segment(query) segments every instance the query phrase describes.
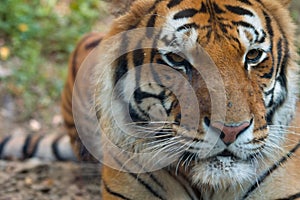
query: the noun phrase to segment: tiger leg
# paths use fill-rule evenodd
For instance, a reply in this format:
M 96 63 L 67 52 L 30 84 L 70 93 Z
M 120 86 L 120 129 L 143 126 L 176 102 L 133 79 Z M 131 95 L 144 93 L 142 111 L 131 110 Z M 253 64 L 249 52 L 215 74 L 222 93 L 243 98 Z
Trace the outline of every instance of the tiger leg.
M 179 174 L 175 175 L 177 176 L 171 174 L 168 170 L 163 169 L 156 171 L 143 173 L 125 172 L 114 169 L 106 165 L 103 164 L 101 174 L 102 172 L 102 181 L 101 185 L 102 199 L 109 200 L 129 199 L 134 200 L 142 200 L 177 199 L 183 200 L 194 199 L 198 199 L 197 194 L 193 190 L 191 186 L 187 184 L 182 180 L 186 179 Z
M 70 137 L 70 139 L 73 150 L 78 158 L 81 160 L 94 160 L 82 143 L 78 135 L 75 125 L 72 108 L 72 99 L 74 83 L 76 78 L 77 73 L 82 63 L 89 53 L 99 44 L 103 37 L 103 33 L 90 33 L 81 39 L 77 45 L 70 58 L 69 62 L 67 79 L 65 85 L 64 89 L 62 93 L 62 101 L 61 105 L 62 115 L 64 119 L 66 129 Z

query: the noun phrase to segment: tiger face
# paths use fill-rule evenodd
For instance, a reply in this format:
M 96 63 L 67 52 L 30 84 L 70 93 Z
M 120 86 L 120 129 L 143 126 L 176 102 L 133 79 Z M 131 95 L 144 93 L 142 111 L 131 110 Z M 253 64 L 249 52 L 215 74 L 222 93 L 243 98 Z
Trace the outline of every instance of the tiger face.
M 231 185 L 243 185 L 249 180 L 255 180 L 257 174 L 262 171 L 264 165 L 276 157 L 285 133 L 284 126 L 288 125 L 294 113 L 293 108 L 296 102 L 295 63 L 292 35 L 294 29 L 287 17 L 287 12 L 278 1 L 260 0 L 158 0 L 146 2 L 137 1 L 129 12 L 116 21 L 109 35 L 113 36 L 124 31 L 130 31 L 121 35 L 119 42 L 115 41 L 115 51 L 125 51 L 115 61 L 110 64 L 108 70 L 102 70 L 100 75 L 102 79 L 96 94 L 96 110 L 104 133 L 117 147 L 137 153 L 153 153 L 144 160 L 150 160 L 159 165 L 165 159 L 169 160 L 168 166 L 187 174 L 187 178 L 197 186 L 207 185 L 216 188 L 225 188 Z M 103 99 L 111 99 L 113 102 L 105 103 Z M 144 31 L 133 32 L 140 28 Z

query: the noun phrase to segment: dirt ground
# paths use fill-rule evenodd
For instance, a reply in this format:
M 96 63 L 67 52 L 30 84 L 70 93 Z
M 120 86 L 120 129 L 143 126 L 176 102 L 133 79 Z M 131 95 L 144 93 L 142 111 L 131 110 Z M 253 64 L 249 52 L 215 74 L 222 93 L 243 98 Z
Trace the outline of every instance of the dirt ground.
M 36 160 L 30 160 L 21 163 L 19 162 L 10 162 L 0 161 L 0 200 L 90 200 L 101 199 L 100 194 L 100 177 L 98 172 L 99 166 L 91 164 L 82 164 L 67 162 L 55 162 L 47 163 Z
M 0 200 L 60 200 L 92 200 L 101 199 L 100 194 L 100 183 L 99 166 L 92 164 L 84 164 L 68 162 L 44 162 L 33 159 L 26 161 L 0 161 Z M 39 132 L 47 134 L 58 132 L 64 132 L 61 117 L 59 113 L 59 102 L 52 108 L 50 113 L 51 123 L 46 124 L 42 122 L 33 120 L 29 121 L 15 121 L 16 116 L 21 113 L 17 109 L 19 101 L 18 99 L 14 99 L 9 95 L 5 93 L 5 88 L 1 88 L 0 84 L 0 136 L 12 134 L 19 132 L 30 133 Z M 298 0 L 294 0 L 294 4 L 291 8 L 299 10 L 294 10 L 298 16 L 296 16 L 296 20 L 300 21 L 300 6 Z M 300 41 L 299 34 L 296 41 Z

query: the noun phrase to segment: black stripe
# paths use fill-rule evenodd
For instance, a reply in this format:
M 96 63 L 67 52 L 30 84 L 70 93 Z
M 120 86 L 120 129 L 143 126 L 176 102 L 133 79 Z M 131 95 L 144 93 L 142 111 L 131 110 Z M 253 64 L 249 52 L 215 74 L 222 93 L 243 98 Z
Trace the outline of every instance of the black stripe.
M 207 13 L 207 7 L 204 3 L 203 1 L 201 4 L 201 9 L 200 7 L 199 13 Z
M 273 124 L 273 121 L 272 121 L 274 113 L 274 110 L 273 109 L 267 113 L 266 120 L 268 124 Z M 271 99 L 268 105 L 266 106 L 268 107 L 272 106 L 273 102 L 273 94 L 271 98 Z
M 114 79 L 114 84 L 116 85 L 118 81 L 122 78 L 123 75 L 127 73 L 128 69 L 127 53 L 124 54 L 123 54 L 118 58 L 117 65 L 115 70 Z M 128 44 L 129 44 L 128 37 L 126 33 L 125 32 L 122 36 L 122 40 L 119 52 L 127 52 Z
M 155 13 L 152 15 L 151 16 L 147 23 L 147 27 L 155 27 L 155 25 L 157 14 Z M 146 36 L 149 38 L 153 37 L 154 29 L 150 28 L 151 29 L 146 29 Z
M 101 42 L 102 38 L 101 38 L 99 39 L 98 39 L 92 42 L 85 45 L 85 49 L 88 50 L 92 48 L 93 49 L 94 48 Z
M 278 55 L 277 59 L 277 63 L 276 76 L 278 73 L 279 69 L 281 69 L 282 57 L 282 39 L 281 37 L 277 43 L 277 57 Z
M 156 70 L 157 66 L 153 65 L 155 56 L 156 56 L 157 52 L 157 48 L 158 44 L 157 44 L 159 40 L 159 35 L 161 35 L 161 30 L 160 33 L 157 35 L 156 36 L 153 41 L 152 46 L 151 52 L 150 67 L 152 75 L 152 76 L 154 80 L 158 85 L 162 85 L 162 82 L 158 74 L 158 71 Z M 169 46 L 170 41 L 163 41 L 166 42 L 165 46 Z M 156 63 L 160 64 L 157 60 Z
M 268 91 L 267 91 L 263 93 L 267 96 L 273 93 L 274 91 L 274 87 Z
M 153 4 L 148 10 L 149 11 L 144 12 L 147 14 L 152 13 L 152 11 L 156 9 L 156 8 L 162 0 L 156 0 Z M 142 17 L 138 18 L 138 20 L 136 24 L 131 25 L 127 27 L 127 30 L 131 30 L 136 28 L 142 23 L 143 23 Z
M 182 26 L 178 27 L 176 31 L 179 32 L 183 30 L 185 30 L 193 28 L 197 29 L 200 27 L 195 23 L 188 23 L 190 24 L 186 24 Z
M 294 200 L 298 198 L 300 198 L 300 192 L 298 193 L 297 193 L 286 198 L 276 199 L 279 200 Z
M 221 9 L 217 3 L 213 3 L 212 5 L 213 9 L 216 14 L 220 14 L 225 13 L 225 11 Z
M 284 55 L 281 66 L 280 75 L 278 78 L 278 80 L 285 89 L 287 86 L 286 69 L 288 62 L 288 61 L 290 57 L 289 53 L 289 49 L 288 45 L 289 46 L 288 42 L 286 38 L 284 38 L 284 46 L 285 50 L 284 51 Z
M 212 35 L 212 30 L 211 29 L 207 31 L 206 35 L 207 41 L 207 45 Z
M 176 124 L 180 124 L 181 122 L 181 114 L 179 112 L 176 116 L 174 122 L 175 120 Z
M 141 104 L 144 99 L 147 98 L 155 98 L 160 100 L 161 102 L 164 101 L 165 97 L 164 95 L 164 91 L 163 91 L 159 94 L 154 94 L 142 91 L 140 88 L 137 88 L 134 93 L 134 98 L 136 102 L 136 103 Z
M 29 154 L 28 150 L 29 144 L 30 146 L 31 138 L 33 136 L 29 135 L 28 135 L 25 140 L 22 150 L 23 155 L 23 159 L 25 159 L 29 158 Z
M 106 183 L 106 181 L 105 183 L 102 179 L 102 184 L 103 184 L 106 191 L 113 196 L 115 196 L 122 199 L 126 200 L 130 200 L 130 198 L 128 198 L 121 194 L 111 190 Z
M 1 159 L 5 158 L 2 156 L 5 156 L 1 154 L 3 154 L 3 151 L 5 146 L 11 138 L 11 136 L 8 136 L 4 138 L 0 144 L 0 157 Z
M 183 18 L 188 18 L 192 17 L 199 12 L 198 11 L 198 10 L 191 8 L 190 9 L 186 9 L 179 12 L 174 15 L 173 19 L 175 20 Z
M 153 3 L 152 8 L 151 6 L 147 13 L 151 13 L 155 8 L 156 10 L 156 8 L 161 1 L 164 1 L 162 0 L 157 0 Z
M 38 146 L 43 137 L 44 136 L 39 136 L 39 137 L 35 144 L 34 145 L 34 146 L 31 152 L 28 152 L 27 150 L 28 157 L 26 158 L 30 158 L 34 157 L 35 154 L 38 148 Z
M 248 5 L 252 5 L 251 1 L 250 3 L 249 0 L 239 0 L 239 1 Z
M 242 21 L 235 21 L 231 23 L 233 23 L 233 24 L 238 26 L 242 26 L 253 29 L 255 32 L 255 30 L 254 26 L 246 22 Z
M 268 34 L 269 34 L 269 40 L 271 45 L 270 48 L 271 56 L 272 60 L 272 64 L 274 67 L 274 63 L 273 46 L 273 39 L 274 33 L 270 16 L 264 11 L 263 12 L 263 13 L 265 20 L 266 25 Z M 279 106 L 280 105 L 284 102 L 284 98 L 275 105 L 274 104 L 274 94 L 272 94 L 271 100 L 267 106 L 272 108 L 267 114 L 266 119 L 268 123 L 268 124 L 272 124 L 274 122 L 272 122 L 275 111 Z M 276 84 L 276 82 L 274 86 L 275 88 Z M 261 3 L 260 1 L 259 3 Z
M 169 168 L 173 171 L 167 170 L 167 171 L 171 177 L 172 177 L 177 180 L 178 180 L 178 183 L 183 187 L 186 192 L 186 194 L 188 194 L 191 200 L 195 200 L 194 199 L 192 195 L 185 184 L 181 181 L 180 182 L 180 178 L 179 180 L 178 177 L 182 177 L 183 179 L 188 180 L 188 178 L 179 171 L 177 171 L 174 167 L 170 168 L 172 167 Z M 197 190 L 198 191 L 194 191 L 193 189 L 194 195 L 196 192 L 196 194 L 198 198 L 195 199 L 199 200 L 203 200 L 203 198 L 201 192 Z M 176 171 L 176 174 L 174 174 L 174 171 Z
M 144 57 L 145 59 L 144 51 L 141 46 L 143 39 L 140 39 L 137 43 L 135 50 L 129 55 L 132 55 L 133 62 L 135 69 L 135 78 L 136 86 L 137 88 L 140 84 L 142 68 L 142 66 L 144 63 Z
M 228 33 L 227 27 L 229 27 L 227 25 L 220 23 L 219 25 L 222 32 L 226 34 Z
M 53 154 L 54 154 L 57 160 L 61 161 L 65 161 L 65 159 L 61 157 L 58 147 L 58 143 L 63 136 L 62 134 L 61 136 L 57 137 L 53 142 L 51 146 Z
M 281 93 L 286 95 L 284 96 L 280 96 L 280 98 L 273 107 L 271 111 L 268 114 L 267 118 L 269 123 L 272 123 L 272 119 L 276 109 L 281 106 L 286 98 L 287 94 L 287 86 L 286 69 L 288 61 L 290 55 L 289 54 L 288 42 L 284 35 L 284 55 L 280 68 L 280 74 L 276 81 L 279 82 L 282 87 L 282 90 L 285 91 Z M 272 28 L 270 25 L 271 30 L 270 30 L 272 34 L 273 32 Z M 271 23 L 270 19 L 267 23 Z M 273 95 L 272 97 L 272 103 L 273 101 Z M 274 62 L 274 58 L 272 56 L 273 60 Z M 277 98 L 276 100 L 278 100 Z M 282 33 L 282 30 L 281 31 Z
M 270 79 L 272 78 L 274 70 L 273 66 L 270 71 L 271 72 L 266 73 L 262 76 L 260 76 L 261 78 Z
M 225 7 L 231 12 L 235 14 L 241 15 L 245 15 L 254 16 L 254 14 L 250 11 L 241 7 L 237 6 L 226 5 Z
M 271 45 L 270 48 L 270 52 L 273 52 L 273 39 L 274 33 L 273 28 L 271 23 L 272 23 L 269 15 L 264 11 L 265 12 L 263 12 L 266 23 L 268 33 L 270 37 L 269 40 Z M 272 56 L 272 63 L 274 63 L 274 58 L 273 54 L 271 54 Z
M 290 158 L 293 154 L 294 153 L 300 148 L 300 140 L 297 145 L 293 148 L 284 156 L 278 161 L 273 164 L 270 168 L 266 170 L 266 172 L 262 174 L 259 178 L 250 188 L 245 194 L 242 199 L 246 199 L 263 181 L 271 174 L 283 164 Z
M 141 81 L 142 66 L 144 63 L 144 51 L 145 50 L 141 49 L 141 41 L 139 41 L 137 47 L 136 45 L 136 50 L 134 50 L 132 54 L 133 56 L 133 61 L 135 69 L 135 79 L 137 88 L 134 92 L 134 99 L 137 104 L 143 103 L 142 102 L 142 98 L 143 98 L 140 91 L 141 91 L 139 86 L 141 85 L 140 81 Z M 138 108 L 143 114 L 146 118 L 147 120 L 149 117 L 149 115 L 139 107 Z M 134 108 L 133 109 L 134 111 Z
M 279 97 L 281 98 L 276 99 L 276 101 L 274 105 L 272 104 L 274 103 L 273 96 L 272 97 L 269 106 L 273 106 L 270 112 L 268 113 L 267 118 L 269 124 L 273 123 L 272 122 L 273 116 L 275 112 L 275 110 L 283 104 L 287 96 L 287 84 L 286 71 L 287 63 L 289 58 L 289 54 L 288 43 L 286 39 L 284 41 L 285 49 L 285 54 L 281 65 L 280 74 L 278 78 L 277 77 L 276 82 L 279 82 L 282 87 L 283 88 L 281 88 L 283 92 L 281 93 L 284 94 Z
M 137 47 L 139 49 L 134 50 L 133 53 L 133 57 L 134 67 L 136 67 L 140 66 L 144 64 L 144 58 L 145 58 L 144 54 L 144 50 L 142 49 L 141 48 L 139 44 Z
M 269 15 L 264 11 L 265 12 L 263 12 L 266 23 L 267 28 L 268 32 L 268 33 L 271 37 L 270 41 L 271 39 L 271 42 L 274 35 L 274 33 L 271 23 L 271 19 Z
M 39 136 L 39 137 L 33 147 L 31 153 L 29 150 L 30 145 L 33 145 L 31 144 L 32 140 L 32 135 L 28 135 L 25 140 L 22 150 L 23 155 L 23 159 L 25 159 L 32 158 L 36 152 L 39 144 L 41 140 L 43 137 L 44 136 Z
M 97 163 L 99 162 L 97 158 L 96 159 L 93 155 L 92 156 L 86 148 L 82 143 L 80 138 L 76 138 L 76 143 L 79 144 L 80 144 L 79 155 L 81 161 L 88 161 L 90 163 Z
M 181 3 L 183 1 L 181 0 L 171 0 L 167 5 L 167 6 L 169 9 Z
M 273 116 L 276 110 L 277 109 L 283 104 L 286 98 L 287 94 L 286 90 L 285 88 L 281 88 L 282 90 L 281 95 L 276 98 L 275 100 L 274 97 L 274 93 L 273 93 L 270 101 L 268 105 L 267 106 L 268 108 L 272 107 L 272 110 L 268 113 L 267 117 L 270 117 L 267 119 L 272 119 Z M 271 120 L 270 122 L 272 122 Z
M 266 34 L 264 30 L 261 29 L 260 32 L 261 30 L 262 34 L 260 38 L 258 37 L 256 38 L 255 42 L 258 43 L 264 43 L 266 38 Z M 257 34 L 258 35 L 259 37 L 259 34 Z
M 243 48 L 241 46 L 241 44 L 239 40 L 240 39 L 238 39 L 235 37 L 226 37 L 229 39 L 233 41 L 238 44 L 238 49 L 239 49 Z M 232 43 L 232 45 L 233 45 L 233 44 Z
M 149 118 L 149 117 L 148 113 L 144 112 L 139 106 L 138 109 L 143 115 L 142 117 L 133 107 L 131 103 L 129 105 L 129 111 L 130 117 L 133 122 L 147 122 Z
M 116 85 L 119 80 L 125 75 L 123 74 L 126 74 L 128 70 L 128 67 L 127 54 L 125 54 L 120 56 L 117 62 L 117 64 L 115 72 L 114 84 Z

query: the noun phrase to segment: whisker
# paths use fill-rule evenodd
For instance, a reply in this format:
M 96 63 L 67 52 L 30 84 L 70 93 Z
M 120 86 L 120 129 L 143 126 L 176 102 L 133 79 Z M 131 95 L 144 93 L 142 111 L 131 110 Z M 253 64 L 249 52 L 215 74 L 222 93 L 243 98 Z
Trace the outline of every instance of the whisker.
M 146 122 L 142 121 L 140 122 L 133 122 L 123 124 L 125 125 L 134 125 L 147 124 L 145 125 L 154 124 L 176 124 L 176 122 L 168 121 L 148 121 Z
M 154 150 L 156 150 L 157 147 L 159 150 L 168 147 L 167 145 L 174 143 L 174 139 L 176 141 L 178 138 L 179 140 L 179 137 L 175 138 L 177 137 L 174 137 L 170 139 L 165 142 L 161 142 L 157 145 L 151 146 L 147 148 L 142 149 L 145 151 Z M 165 146 L 162 148 L 160 147 Z
M 284 125 L 269 125 L 269 127 L 274 127 L 287 128 L 299 128 L 300 130 L 300 127 L 298 126 Z
M 162 149 L 160 144 L 159 148 L 160 147 L 161 148 L 156 149 L 159 150 L 152 156 L 152 160 L 158 157 L 156 156 L 161 153 L 167 149 L 169 153 L 166 153 L 166 156 L 168 156 L 168 159 L 172 158 L 178 154 L 184 151 L 182 146 L 181 145 L 178 149 L 178 146 L 176 145 L 181 144 L 179 143 L 183 141 L 182 140 L 178 140 L 180 141 L 177 141 L 166 144 L 165 145 Z M 159 159 L 155 162 L 157 163 L 161 163 L 159 162 L 165 157 Z M 148 160 L 150 161 L 146 164 L 148 164 L 151 160 Z M 173 149 L 172 147 L 173 145 Z M 171 153 L 173 154 L 170 154 Z

